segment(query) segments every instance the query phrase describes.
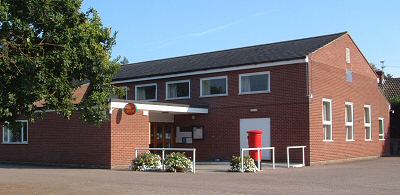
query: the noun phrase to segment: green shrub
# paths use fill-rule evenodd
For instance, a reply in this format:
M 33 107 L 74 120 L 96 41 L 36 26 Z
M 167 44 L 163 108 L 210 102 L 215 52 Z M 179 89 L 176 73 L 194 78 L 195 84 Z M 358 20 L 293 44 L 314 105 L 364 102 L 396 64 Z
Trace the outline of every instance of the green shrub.
M 192 161 L 184 155 L 186 153 L 174 152 L 169 154 L 166 157 L 165 163 L 165 167 L 166 171 L 175 172 L 185 172 L 192 171 Z
M 134 160 L 132 167 L 132 170 L 137 171 L 158 171 L 162 169 L 161 158 L 159 155 L 152 153 L 143 153 L 145 154 L 141 154 L 138 158 Z
M 244 156 L 243 161 L 243 170 L 246 172 L 254 172 L 259 171 L 259 170 L 256 165 L 254 161 L 251 157 L 247 156 Z M 240 172 L 241 170 L 241 157 L 233 156 L 231 161 L 230 164 L 231 168 L 230 171 L 236 172 Z

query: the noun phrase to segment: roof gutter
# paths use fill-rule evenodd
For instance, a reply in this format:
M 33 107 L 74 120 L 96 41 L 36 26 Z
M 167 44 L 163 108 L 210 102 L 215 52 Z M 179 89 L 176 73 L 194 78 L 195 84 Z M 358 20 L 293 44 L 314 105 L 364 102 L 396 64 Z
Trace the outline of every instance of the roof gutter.
M 126 83 L 133 82 L 152 80 L 164 79 L 178 77 L 206 74 L 225 72 L 231 71 L 242 70 L 260 68 L 277 66 L 294 64 L 298 64 L 307 63 L 307 58 L 298 58 L 300 59 L 288 60 L 280 61 L 263 63 L 246 65 L 240 66 L 221 68 L 220 68 L 205 70 L 194 71 L 181 73 L 172 74 L 156 76 L 144 77 L 143 78 L 129 79 L 117 81 L 113 81 L 112 84 Z

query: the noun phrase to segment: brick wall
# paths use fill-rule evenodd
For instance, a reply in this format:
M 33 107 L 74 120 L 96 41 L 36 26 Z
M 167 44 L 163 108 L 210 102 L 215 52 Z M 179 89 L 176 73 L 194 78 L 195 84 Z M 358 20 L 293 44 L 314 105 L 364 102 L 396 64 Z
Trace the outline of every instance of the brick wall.
M 194 76 L 128 84 L 130 89 L 128 93 L 129 99 L 134 99 L 134 95 L 135 84 L 144 84 L 158 82 L 158 96 L 157 101 L 162 102 L 187 104 L 194 105 L 207 105 L 209 109 L 209 114 L 201 115 L 195 115 L 196 119 L 192 120 L 192 115 L 175 115 L 175 124 L 181 126 L 204 125 L 204 140 L 194 140 L 194 144 L 176 144 L 177 147 L 197 147 L 198 160 L 213 160 L 218 159 L 225 160 L 229 160 L 233 154 L 239 155 L 240 146 L 240 118 L 271 118 L 271 145 L 277 147 L 277 161 L 286 161 L 286 146 L 291 145 L 308 145 L 308 99 L 306 95 L 306 64 L 294 64 L 292 65 L 287 65 L 255 69 Z M 265 94 L 239 95 L 239 74 L 260 71 L 270 71 L 271 81 L 271 93 Z M 228 96 L 218 97 L 200 97 L 200 78 L 212 77 L 215 76 L 228 76 Z M 191 79 L 191 98 L 180 100 L 165 100 L 165 82 L 177 80 L 186 80 Z M 252 108 L 257 108 L 259 112 L 249 112 Z M 299 154 L 294 151 L 293 156 L 299 158 Z
M 80 119 L 79 113 L 72 114 L 70 121 L 59 116 L 54 112 L 47 112 L 42 120 L 38 120 L 34 123 L 28 124 L 28 144 L 0 144 L 0 162 L 9 162 L 49 164 L 81 165 L 85 166 L 110 167 L 110 149 L 111 145 L 110 132 L 110 124 L 106 123 L 99 127 L 83 123 Z M 3 140 L 3 130 L 0 134 L 0 139 Z
M 350 37 L 346 34 L 338 39 L 309 56 L 311 69 L 310 89 L 313 96 L 310 105 L 310 137 L 311 161 L 314 163 L 324 161 L 373 156 L 379 156 L 388 151 L 388 130 L 390 118 L 389 117 L 388 103 L 379 90 L 377 85 L 376 76 L 359 50 Z M 333 109 L 333 142 L 323 142 L 322 113 L 322 98 L 332 99 Z M 354 120 L 355 142 L 346 142 L 345 117 L 345 101 L 354 102 Z M 365 141 L 364 118 L 363 106 L 369 104 L 372 108 L 372 141 Z M 378 140 L 378 117 L 384 117 L 385 121 L 385 141 Z M 353 82 L 347 82 L 345 77 L 346 67 L 352 69 L 353 73 Z M 346 47 L 351 49 L 351 63 L 346 65 L 345 56 L 345 49 Z
M 126 168 L 130 165 L 133 159 L 134 155 L 134 148 L 149 148 L 149 120 L 148 116 L 144 116 L 142 110 L 134 115 L 126 115 L 122 109 L 114 109 L 111 118 L 111 142 L 112 140 L 111 149 L 111 168 L 117 168 L 121 167 Z

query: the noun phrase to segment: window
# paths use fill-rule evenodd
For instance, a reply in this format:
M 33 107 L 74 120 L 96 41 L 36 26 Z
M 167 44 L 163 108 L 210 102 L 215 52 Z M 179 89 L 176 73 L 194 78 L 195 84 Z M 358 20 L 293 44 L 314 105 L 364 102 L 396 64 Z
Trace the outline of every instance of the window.
M 28 142 L 28 122 L 25 120 L 18 120 L 16 126 L 14 127 L 10 127 L 12 126 L 8 123 L 5 123 L 3 127 L 3 143 L 22 144 L 27 144 Z
M 113 99 L 117 99 L 128 100 L 128 87 L 126 86 L 122 86 L 124 87 L 119 87 L 123 92 L 123 94 L 116 94 L 111 97 Z
M 353 78 L 352 74 L 352 70 L 350 69 L 346 69 L 346 81 L 348 82 L 352 82 Z
M 183 99 L 190 98 L 190 80 L 186 80 L 182 81 L 178 81 L 168 82 L 166 84 L 166 99 Z
M 369 105 L 365 105 L 364 108 L 364 118 L 365 134 L 365 140 L 370 141 L 372 140 L 372 136 L 371 123 L 371 106 Z
M 228 82 L 227 81 L 227 76 L 221 76 L 223 77 L 218 77 L 202 78 L 200 81 L 200 91 L 201 97 L 221 96 L 227 95 Z
M 334 140 L 332 138 L 332 100 L 328 99 L 324 99 L 322 100 L 323 110 L 323 127 L 324 137 L 324 141 L 330 141 Z
M 379 118 L 379 138 L 380 140 L 384 140 L 385 139 L 384 136 L 384 118 Z
M 264 93 L 266 93 L 270 92 L 270 73 L 268 72 L 259 72 L 257 73 L 253 73 L 243 74 L 239 75 L 239 88 L 240 94 Z
M 346 48 L 346 63 L 350 64 L 351 62 L 351 55 L 350 57 L 351 53 L 350 55 L 350 49 L 348 48 Z
M 354 141 L 354 114 L 353 103 L 349 102 L 346 102 L 345 105 L 345 117 L 346 135 L 346 141 Z
M 157 99 L 157 84 L 153 83 L 155 84 L 151 84 L 139 85 L 135 86 L 135 99 L 138 100 L 142 100 L 153 101 Z

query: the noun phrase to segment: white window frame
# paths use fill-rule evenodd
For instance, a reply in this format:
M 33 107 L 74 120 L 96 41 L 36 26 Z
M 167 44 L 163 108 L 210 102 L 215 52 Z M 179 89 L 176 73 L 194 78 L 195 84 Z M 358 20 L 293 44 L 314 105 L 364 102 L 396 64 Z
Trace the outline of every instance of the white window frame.
M 191 80 L 179 80 L 177 81 L 170 81 L 165 83 L 165 99 L 168 100 L 185 99 L 190 99 L 191 97 Z M 168 85 L 171 84 L 176 84 L 178 83 L 189 83 L 189 95 L 184 97 L 177 97 L 169 98 L 168 95 Z
M 2 144 L 28 144 L 29 138 L 29 125 L 28 120 L 16 120 L 16 122 L 24 122 L 28 125 L 26 126 L 27 130 L 27 139 L 26 141 L 18 142 L 10 142 L 10 135 L 9 131 L 7 134 L 7 138 L 8 142 L 7 140 L 5 143 L 4 138 L 5 133 L 4 133 L 6 129 L 4 125 L 3 124 L 2 139 Z M 21 137 L 23 140 L 24 135 L 22 130 L 21 128 L 22 133 L 21 131 Z M 9 122 L 5 122 L 5 124 L 9 124 Z M 7 129 L 8 131 L 8 128 Z
M 270 71 L 265 71 L 261 72 L 255 72 L 251 73 L 239 74 L 239 95 L 251 94 L 266 93 L 270 93 L 271 91 L 271 84 L 270 79 L 271 81 L 271 76 Z M 247 92 L 242 92 L 241 89 L 242 83 L 241 81 L 242 77 L 246 76 L 263 75 L 263 74 L 267 74 L 268 76 L 268 90 L 255 91 Z
M 323 141 L 326 142 L 333 142 L 333 122 L 332 124 L 333 118 L 332 112 L 333 108 L 332 99 L 322 98 L 322 120 L 323 126 L 326 125 L 330 125 L 330 138 L 332 139 L 326 139 L 326 135 L 324 128 L 323 129 Z M 324 118 L 324 108 L 323 106 L 324 102 L 329 102 L 330 104 L 330 121 L 325 121 Z
M 383 117 L 379 117 L 378 119 L 379 123 L 378 125 L 379 135 L 379 140 L 385 140 L 385 130 L 384 126 L 385 128 L 384 119 Z M 382 120 L 382 128 L 383 132 L 381 134 L 380 124 Z
M 147 84 L 135 85 L 135 101 L 157 101 L 158 94 L 158 90 L 157 87 L 158 89 L 157 83 L 149 83 L 151 84 Z M 155 99 L 154 99 L 138 100 L 138 95 L 137 91 L 138 93 L 138 88 L 143 87 L 147 87 L 149 86 L 155 86 Z
M 351 63 L 351 53 L 350 48 L 346 48 L 345 51 L 346 49 L 346 55 L 345 53 L 346 57 L 346 63 L 349 64 Z
M 354 136 L 355 135 L 354 130 L 354 104 L 351 102 L 345 102 L 345 119 L 346 135 L 346 141 L 355 141 Z M 346 106 L 351 106 L 352 122 L 347 122 L 347 110 Z M 351 127 L 352 131 L 352 139 L 349 139 L 348 136 L 347 127 Z
M 365 114 L 365 110 L 363 110 L 364 114 L 364 126 L 365 137 L 365 141 L 372 141 L 372 112 L 371 105 L 364 105 L 364 109 L 367 108 L 369 108 L 369 117 L 370 121 L 369 119 L 370 122 L 368 123 L 365 122 L 366 121 L 365 118 L 366 120 L 365 116 L 366 118 Z M 367 133 L 365 129 L 367 127 L 371 128 L 370 129 L 370 139 L 367 139 Z
M 209 97 L 224 96 L 228 96 L 228 77 L 226 76 L 218 76 L 214 77 L 210 77 L 202 78 L 200 80 L 200 97 Z M 213 80 L 215 79 L 225 79 L 226 81 L 226 90 L 225 94 L 217 94 L 207 95 L 203 95 L 203 86 L 202 82 L 204 81 Z

